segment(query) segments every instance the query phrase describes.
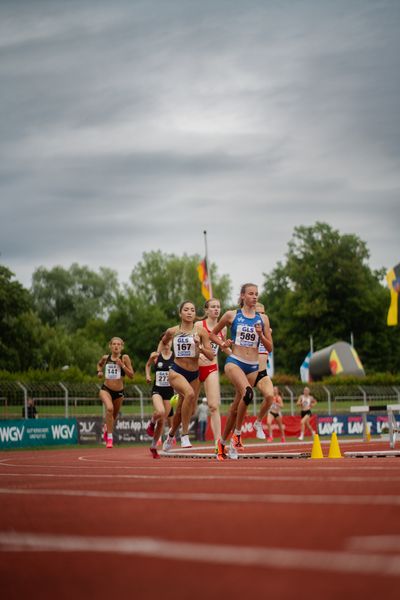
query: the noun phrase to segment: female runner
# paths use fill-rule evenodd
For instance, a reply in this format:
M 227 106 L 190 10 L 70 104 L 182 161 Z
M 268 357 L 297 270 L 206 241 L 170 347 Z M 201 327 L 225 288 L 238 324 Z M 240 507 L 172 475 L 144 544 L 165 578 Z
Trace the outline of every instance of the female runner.
M 275 386 L 273 389 L 274 393 L 272 403 L 269 409 L 267 417 L 267 424 L 269 435 L 267 439 L 268 443 L 273 441 L 272 429 L 272 425 L 274 418 L 278 424 L 280 430 L 281 436 L 281 440 L 284 444 L 285 440 L 285 435 L 282 415 L 283 401 L 279 388 Z
M 273 383 L 267 372 L 268 352 L 262 343 L 260 342 L 258 351 L 259 351 L 258 359 L 259 361 L 259 365 L 257 377 L 254 386 L 261 394 L 263 398 L 257 417 L 254 423 L 254 427 L 256 431 L 256 437 L 259 439 L 266 439 L 262 424 L 262 420 L 269 409 L 273 401 Z M 257 302 L 256 307 L 256 311 L 260 314 L 265 314 L 265 306 L 261 303 Z
M 214 356 L 207 331 L 203 328 L 197 330 L 194 324 L 196 317 L 196 310 L 194 304 L 190 301 L 184 301 L 179 308 L 179 313 L 181 320 L 179 325 L 167 329 L 162 339 L 163 344 L 168 344 L 172 339 L 172 346 L 175 358 L 170 370 L 169 379 L 170 384 L 179 395 L 179 399 L 173 419 L 173 423 L 162 449 L 167 452 L 171 449 L 174 437 L 178 427 L 182 422 L 181 448 L 191 448 L 189 437 L 189 430 L 190 418 L 194 414 L 200 383 L 199 378 L 199 359 L 200 351 L 211 361 Z
M 124 377 L 126 374 L 129 378 L 133 378 L 134 372 L 130 357 L 126 354 L 121 354 L 124 346 L 123 340 L 118 337 L 113 337 L 110 341 L 109 345 L 110 351 L 109 355 L 103 355 L 97 364 L 97 374 L 99 378 L 105 378 L 99 394 L 99 396 L 105 407 L 106 411 L 106 426 L 104 434 L 106 441 L 106 448 L 113 448 L 113 429 L 124 398 Z
M 150 423 L 146 430 L 149 436 L 153 437 L 150 451 L 154 459 L 161 458 L 157 451 L 157 445 L 164 430 L 165 421 L 171 410 L 170 401 L 175 392 L 169 381 L 169 371 L 173 362 L 173 354 L 171 348 L 171 341 L 167 344 L 163 344 L 161 340 L 156 352 L 152 352 L 145 366 L 146 379 L 147 383 L 151 383 L 151 366 L 154 365 L 155 377 L 151 394 L 154 409 Z
M 230 447 L 233 455 L 244 448 L 241 440 L 241 428 L 247 409 L 253 398 L 253 389 L 258 371 L 258 348 L 260 340 L 269 353 L 273 347 L 269 320 L 267 316 L 257 313 L 255 309 L 258 297 L 258 289 L 255 284 L 247 283 L 242 286 L 239 300 L 240 310 L 231 310 L 226 312 L 210 334 L 210 339 L 222 348 L 232 348 L 232 354 L 227 358 L 224 371 L 228 378 L 235 387 L 235 398 L 230 408 L 222 438 L 218 442 L 218 459 L 223 461 L 226 457 L 225 449 L 229 435 L 234 427 Z M 231 338 L 221 342 L 218 335 L 226 326 L 230 327 Z
M 213 359 L 209 360 L 205 355 L 200 354 L 199 359 L 199 381 L 204 384 L 205 394 L 210 414 L 210 422 L 216 446 L 221 436 L 220 399 L 220 390 L 218 366 L 218 352 L 219 348 L 218 344 L 211 342 L 211 346 L 214 354 Z M 205 310 L 205 317 L 200 321 L 195 324 L 197 329 L 204 328 L 209 335 L 211 331 L 217 324 L 221 309 L 219 300 L 214 298 L 207 300 L 204 306 Z M 221 342 L 225 341 L 226 332 L 226 328 L 218 333 Z M 226 350 L 227 354 L 232 351 Z
M 312 396 L 311 396 L 309 387 L 304 387 L 303 394 L 299 396 L 297 402 L 297 406 L 301 406 L 301 431 L 300 435 L 298 439 L 301 441 L 304 439 L 306 425 L 311 433 L 313 437 L 315 433 L 311 426 L 310 421 L 312 413 L 311 410 L 316 403 L 317 405 L 317 400 Z

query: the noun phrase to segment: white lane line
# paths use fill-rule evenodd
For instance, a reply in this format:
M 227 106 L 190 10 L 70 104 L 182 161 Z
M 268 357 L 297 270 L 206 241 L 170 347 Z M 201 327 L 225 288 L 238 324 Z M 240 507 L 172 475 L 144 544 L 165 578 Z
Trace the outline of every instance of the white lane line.
M 214 564 L 234 565 L 242 567 L 255 566 L 267 568 L 333 572 L 340 573 L 348 573 L 382 576 L 400 576 L 400 556 L 369 555 L 346 552 L 266 547 L 217 545 L 201 543 L 179 542 L 143 537 L 96 537 L 64 536 L 9 532 L 1 532 L 0 537 L 0 550 L 11 551 L 74 552 L 141 555 L 146 557 Z
M 90 463 L 90 466 L 80 464 L 47 464 L 8 462 L 0 462 L 0 467 L 25 468 L 29 469 L 36 468 L 82 470 L 87 469 L 106 470 L 115 469 L 135 471 L 141 470 L 162 472 L 174 470 L 182 471 L 195 469 L 199 473 L 205 471 L 209 472 L 210 468 L 217 470 L 219 473 L 245 471 L 246 473 L 254 471 L 273 472 L 279 471 L 290 472 L 303 472 L 308 469 L 312 472 L 321 471 L 325 472 L 336 471 L 353 473 L 356 468 L 358 472 L 366 471 L 393 472 L 399 473 L 398 467 L 388 465 L 387 461 L 399 463 L 398 459 L 385 459 L 385 465 L 379 458 L 379 466 L 370 465 L 354 462 L 354 459 L 344 459 L 347 463 L 341 462 L 340 466 L 336 465 L 328 459 L 324 460 L 323 466 L 318 466 L 313 460 L 309 459 L 296 466 L 288 465 L 286 459 L 277 464 L 278 460 L 264 460 L 262 466 L 240 466 L 237 461 L 229 461 L 229 464 L 217 464 L 213 461 L 196 461 L 196 465 L 181 464 L 171 464 L 171 461 L 151 461 L 163 464 L 151 464 L 143 465 L 142 460 L 140 465 L 134 464 L 121 464 L 121 461 L 112 461 L 79 457 L 86 462 Z M 93 467 L 93 463 L 102 463 Z M 152 458 L 149 456 L 149 464 Z
M 327 476 L 319 475 L 315 476 L 309 475 L 300 476 L 296 475 L 291 476 L 269 474 L 271 475 L 231 475 L 227 474 L 205 475 L 200 474 L 194 475 L 136 474 L 120 474 L 116 473 L 108 474 L 90 474 L 86 473 L 82 474 L 70 473 L 25 473 L 6 472 L 0 473 L 0 477 L 42 478 L 75 479 L 124 479 L 155 480 L 166 481 L 171 480 L 205 481 L 209 480 L 214 481 L 245 481 L 290 482 L 294 481 L 309 482 L 353 482 L 357 483 L 359 482 L 375 484 L 377 482 L 386 483 L 400 482 L 400 477 L 386 476 L 375 476 L 371 477 L 363 476 Z
M 188 502 L 206 502 L 251 503 L 305 504 L 322 505 L 342 505 L 363 506 L 367 505 L 390 506 L 400 506 L 400 495 L 327 495 L 317 494 L 313 495 L 277 494 L 217 493 L 187 493 L 165 492 L 141 492 L 104 490 L 100 491 L 92 490 L 68 490 L 36 489 L 30 488 L 24 489 L 0 488 L 0 495 L 27 495 L 31 497 L 37 495 L 51 496 L 105 498 L 139 500 L 168 500 Z
M 400 553 L 400 535 L 376 535 L 372 536 L 357 536 L 349 538 L 346 544 L 347 551 L 361 551 L 369 552 L 373 551 L 384 552 L 395 552 Z

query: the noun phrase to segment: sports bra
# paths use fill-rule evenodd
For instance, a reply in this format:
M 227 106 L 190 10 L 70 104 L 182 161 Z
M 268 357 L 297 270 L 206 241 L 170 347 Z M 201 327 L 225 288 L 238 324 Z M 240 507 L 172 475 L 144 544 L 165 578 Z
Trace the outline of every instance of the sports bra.
M 235 345 L 247 348 L 258 348 L 260 339 L 255 330 L 255 325 L 259 323 L 263 324 L 260 314 L 256 312 L 254 317 L 249 318 L 244 315 L 241 309 L 238 309 L 231 326 L 231 337 Z
M 210 344 L 213 350 L 214 355 L 217 356 L 219 349 L 219 345 L 216 343 L 210 340 Z M 202 322 L 202 326 L 205 328 L 208 333 L 211 333 L 207 325 L 205 318 Z M 221 330 L 217 335 L 223 342 L 225 338 Z
M 104 375 L 105 373 L 105 379 L 116 380 L 120 379 L 125 376 L 125 372 L 124 368 L 119 366 L 111 357 L 111 354 L 109 354 L 106 359 L 105 368 Z
M 194 329 L 190 333 L 178 331 L 175 335 L 173 339 L 173 345 L 172 345 L 175 358 L 197 358 L 199 354 L 199 350 L 195 343 L 194 338 Z

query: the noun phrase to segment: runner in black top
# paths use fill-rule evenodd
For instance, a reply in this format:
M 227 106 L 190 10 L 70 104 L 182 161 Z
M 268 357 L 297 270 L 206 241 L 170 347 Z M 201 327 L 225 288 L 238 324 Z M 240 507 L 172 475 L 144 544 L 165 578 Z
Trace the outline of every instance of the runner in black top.
M 100 398 L 104 405 L 106 410 L 106 426 L 104 434 L 107 448 L 113 448 L 113 431 L 114 425 L 124 398 L 124 377 L 133 378 L 134 370 L 132 366 L 130 357 L 126 354 L 122 354 L 124 343 L 122 339 L 118 337 L 113 337 L 109 344 L 111 353 L 102 357 L 97 364 L 97 373 L 99 378 L 105 378 L 101 389 L 99 393 Z
M 172 341 L 165 344 L 161 340 L 156 352 L 152 352 L 146 364 L 146 379 L 147 383 L 151 383 L 151 366 L 153 365 L 155 376 L 151 392 L 154 410 L 151 420 L 147 428 L 147 434 L 153 438 L 150 450 L 154 458 L 160 458 L 156 448 L 159 440 L 164 430 L 165 421 L 171 410 L 170 401 L 174 394 L 174 390 L 169 382 L 169 370 L 173 362 L 173 354 L 171 349 Z

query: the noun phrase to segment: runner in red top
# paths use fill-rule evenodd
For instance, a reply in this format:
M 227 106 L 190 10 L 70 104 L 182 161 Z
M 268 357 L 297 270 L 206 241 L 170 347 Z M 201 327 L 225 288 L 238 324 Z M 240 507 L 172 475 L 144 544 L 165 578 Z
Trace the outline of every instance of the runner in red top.
M 210 418 L 211 426 L 216 446 L 218 440 L 221 436 L 220 397 L 220 389 L 218 365 L 218 355 L 219 345 L 211 341 L 214 357 L 210 361 L 204 354 L 200 354 L 199 361 L 199 377 L 200 381 L 204 386 L 205 395 L 210 413 Z M 221 310 L 220 301 L 214 297 L 205 302 L 204 308 L 205 314 L 203 320 L 196 322 L 196 329 L 205 329 L 209 334 L 218 322 Z M 225 328 L 217 334 L 221 343 L 225 342 L 226 328 Z M 232 351 L 228 349 L 229 354 Z

